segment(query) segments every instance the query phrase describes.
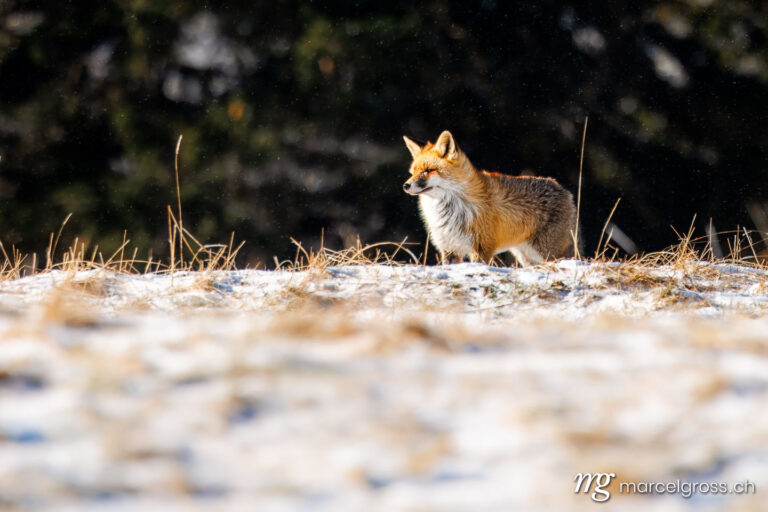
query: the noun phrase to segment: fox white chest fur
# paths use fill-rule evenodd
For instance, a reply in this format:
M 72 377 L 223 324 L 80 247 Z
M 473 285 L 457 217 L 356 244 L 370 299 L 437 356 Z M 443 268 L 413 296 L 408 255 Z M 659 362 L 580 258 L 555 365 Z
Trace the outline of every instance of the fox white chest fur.
M 475 207 L 463 199 L 461 190 L 436 191 L 431 193 L 421 194 L 419 198 L 420 208 L 429 232 L 431 239 L 440 252 L 455 254 L 460 257 L 470 256 L 473 250 L 473 238 L 471 234 L 470 226 L 476 215 Z

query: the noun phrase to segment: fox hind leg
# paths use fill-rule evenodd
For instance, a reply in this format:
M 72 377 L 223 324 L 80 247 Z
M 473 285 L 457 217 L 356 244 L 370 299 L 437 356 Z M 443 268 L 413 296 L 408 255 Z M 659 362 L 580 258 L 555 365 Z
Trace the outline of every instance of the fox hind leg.
M 541 264 L 545 259 L 542 255 L 540 251 L 535 248 L 530 242 L 524 242 L 511 248 L 510 251 L 521 266 L 526 266 Z

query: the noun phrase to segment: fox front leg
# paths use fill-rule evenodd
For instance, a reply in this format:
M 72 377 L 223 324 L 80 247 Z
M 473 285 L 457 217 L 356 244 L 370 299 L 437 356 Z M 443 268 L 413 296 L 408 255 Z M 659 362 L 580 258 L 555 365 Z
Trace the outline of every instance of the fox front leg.
M 456 254 L 452 252 L 441 252 L 441 263 L 445 265 L 446 264 L 461 263 L 463 259 Z
M 473 251 L 470 257 L 470 261 L 475 262 L 482 262 L 489 266 L 492 261 L 494 256 L 493 252 L 487 249 L 482 246 L 477 246 Z

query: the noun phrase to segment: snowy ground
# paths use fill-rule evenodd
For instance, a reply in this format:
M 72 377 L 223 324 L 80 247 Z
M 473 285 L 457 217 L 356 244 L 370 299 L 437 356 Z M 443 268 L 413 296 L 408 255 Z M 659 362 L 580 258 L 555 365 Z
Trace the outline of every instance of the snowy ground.
M 49 273 L 0 283 L 0 510 L 87 511 L 560 511 L 604 509 L 626 511 L 768 511 L 768 272 L 735 265 L 692 263 L 663 268 L 565 262 L 531 269 L 492 268 L 477 264 L 431 267 L 344 266 L 304 272 L 244 271 L 159 275 L 121 275 L 102 271 Z M 754 482 L 758 491 L 747 495 L 621 495 L 619 482 Z M 574 476 L 580 472 L 616 472 L 608 504 L 594 503 L 587 494 L 574 494 Z

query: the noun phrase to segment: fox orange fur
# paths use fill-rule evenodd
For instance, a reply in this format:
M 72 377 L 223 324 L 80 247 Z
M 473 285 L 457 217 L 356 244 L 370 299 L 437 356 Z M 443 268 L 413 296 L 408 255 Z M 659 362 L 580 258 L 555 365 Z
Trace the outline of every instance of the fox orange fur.
M 510 250 L 520 264 L 524 266 L 573 255 L 573 234 L 576 228 L 573 196 L 553 179 L 523 176 L 517 177 L 476 169 L 460 149 L 449 131 L 444 131 L 434 144 L 428 143 L 422 146 L 405 136 L 404 140 L 413 158 L 410 168 L 411 177 L 402 186 L 407 193 L 419 196 L 420 209 L 432 242 L 440 252 L 443 263 L 456 262 L 468 257 L 473 261 L 490 262 L 496 254 Z

